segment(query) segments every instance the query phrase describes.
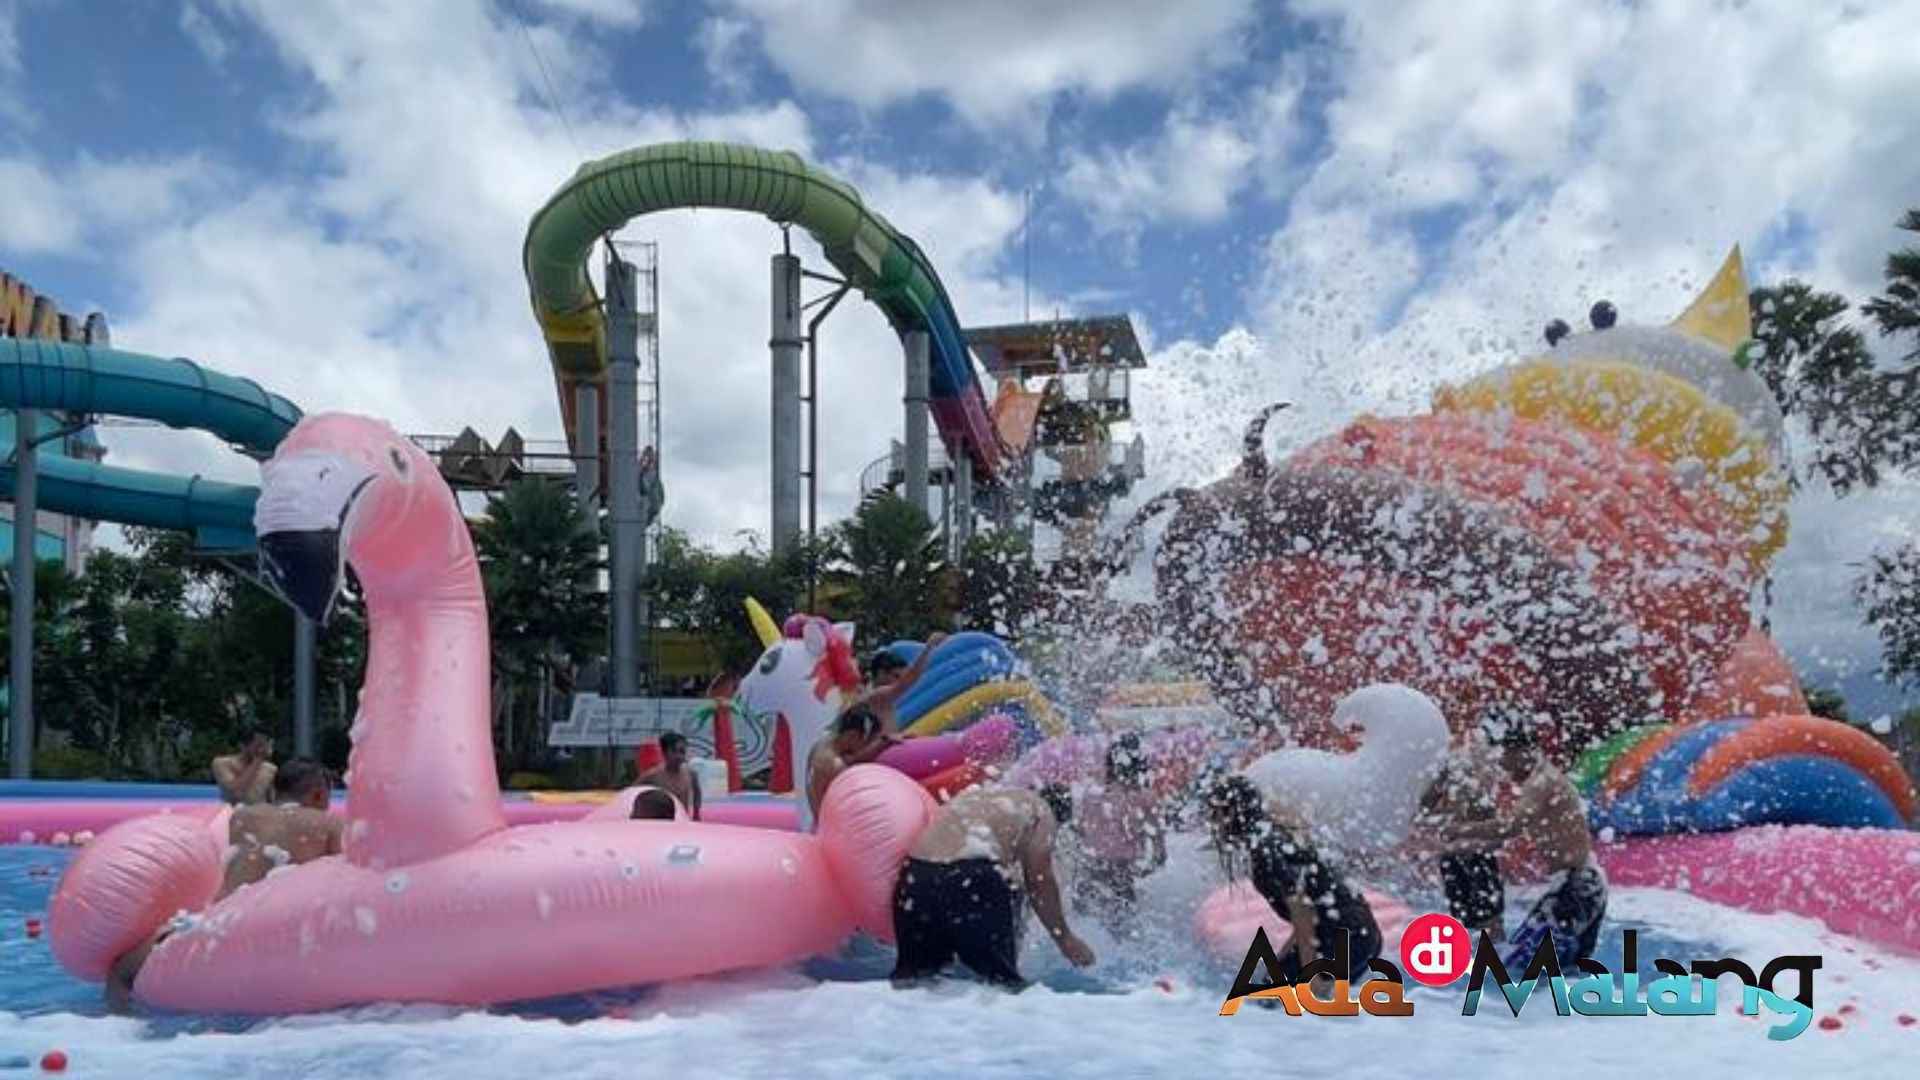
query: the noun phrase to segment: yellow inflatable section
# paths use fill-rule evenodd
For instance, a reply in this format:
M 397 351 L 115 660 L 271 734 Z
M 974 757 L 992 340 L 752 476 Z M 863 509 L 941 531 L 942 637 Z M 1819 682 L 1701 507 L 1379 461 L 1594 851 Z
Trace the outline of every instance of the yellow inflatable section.
M 1019 702 L 1042 731 L 1051 737 L 1066 733 L 1066 725 L 1051 703 L 1030 683 L 1019 681 L 998 681 L 982 684 L 953 697 L 920 717 L 902 734 L 913 737 L 939 734 L 950 726 L 997 706 Z
M 1788 489 L 1784 478 L 1772 466 L 1772 455 L 1763 439 L 1748 430 L 1733 410 L 1713 400 L 1690 382 L 1625 361 L 1577 361 L 1568 364 L 1540 358 L 1435 393 L 1434 408 L 1441 412 L 1510 412 L 1525 419 L 1569 422 L 1610 437 L 1623 438 L 1672 465 L 1694 459 L 1705 468 L 1707 482 L 1752 539 L 1749 551 L 1756 565 L 1763 565 L 1786 543 Z

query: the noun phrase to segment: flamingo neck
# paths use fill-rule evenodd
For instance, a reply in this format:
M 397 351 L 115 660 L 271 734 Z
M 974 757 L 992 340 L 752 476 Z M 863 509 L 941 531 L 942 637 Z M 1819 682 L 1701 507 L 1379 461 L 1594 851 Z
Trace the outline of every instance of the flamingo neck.
M 443 558 L 417 558 L 405 575 L 362 574 L 368 611 L 369 652 L 359 711 L 352 732 L 345 852 L 350 862 L 377 870 L 408 865 L 461 849 L 504 826 L 491 733 L 490 642 L 485 598 L 467 526 L 452 513 L 449 520 L 409 532 L 412 537 L 440 536 L 448 545 Z

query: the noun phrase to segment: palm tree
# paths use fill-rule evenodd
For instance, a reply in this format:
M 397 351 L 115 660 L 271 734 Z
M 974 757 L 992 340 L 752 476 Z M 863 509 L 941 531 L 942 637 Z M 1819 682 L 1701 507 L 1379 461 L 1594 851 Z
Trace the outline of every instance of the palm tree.
M 604 652 L 607 618 L 606 599 L 598 589 L 601 544 L 574 500 L 561 486 L 533 476 L 519 480 L 488 500 L 485 516 L 471 524 L 488 600 L 495 672 L 495 703 L 504 763 L 517 764 L 534 754 L 543 743 L 555 676 Z M 527 713 L 534 717 L 532 738 L 516 735 L 515 713 Z
M 923 510 L 888 492 L 876 492 L 864 500 L 854 516 L 836 528 L 826 581 L 846 590 L 847 615 L 853 618 L 863 639 L 878 644 L 902 638 L 922 639 L 935 630 L 951 629 L 956 588 L 932 521 Z

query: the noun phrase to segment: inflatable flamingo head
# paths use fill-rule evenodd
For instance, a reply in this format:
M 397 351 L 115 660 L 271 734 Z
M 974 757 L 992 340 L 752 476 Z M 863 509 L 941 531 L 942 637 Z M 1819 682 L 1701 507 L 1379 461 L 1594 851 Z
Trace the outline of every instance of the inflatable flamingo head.
M 463 553 L 417 542 L 423 531 L 413 527 L 423 514 L 445 514 L 451 492 L 426 454 L 383 420 L 333 412 L 303 418 L 262 467 L 261 493 L 254 514 L 261 564 L 268 582 L 296 609 L 324 626 L 340 593 L 349 561 L 364 586 L 402 588 L 420 567 L 460 562 Z

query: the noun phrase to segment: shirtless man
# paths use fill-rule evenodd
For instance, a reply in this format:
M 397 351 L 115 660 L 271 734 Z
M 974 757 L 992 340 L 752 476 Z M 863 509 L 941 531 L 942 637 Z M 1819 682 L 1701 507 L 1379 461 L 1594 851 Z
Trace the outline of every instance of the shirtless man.
M 1520 834 L 1527 836 L 1549 874 L 1548 887 L 1513 936 L 1504 962 L 1524 968 L 1541 941 L 1550 938 L 1563 972 L 1575 970 L 1575 960 L 1591 955 L 1606 911 L 1607 881 L 1594 857 L 1584 807 L 1575 785 L 1539 751 L 1530 718 L 1510 713 L 1483 717 L 1482 730 L 1499 752 L 1499 778 L 1514 790 L 1512 806 L 1501 817 L 1453 823 L 1428 841 L 1445 852 L 1488 852 Z
M 1453 827 L 1486 823 L 1496 815 L 1496 792 L 1502 782 L 1498 752 L 1476 733 L 1469 732 L 1462 743 L 1450 753 L 1439 776 L 1434 780 L 1422 800 L 1407 853 L 1420 858 L 1437 857 L 1442 884 L 1452 915 L 1460 920 L 1471 935 L 1486 933 L 1496 941 L 1504 941 L 1504 891 L 1496 851 L 1491 847 L 1479 850 L 1456 848 L 1445 835 Z
M 830 733 L 814 745 L 807 760 L 807 804 L 809 824 L 817 819 L 820 805 L 833 779 L 850 766 L 873 761 L 890 746 L 901 741 L 884 730 L 883 722 L 874 711 L 865 705 L 857 703 L 840 715 Z
M 244 805 L 266 802 L 273 787 L 276 768 L 270 759 L 274 748 L 273 741 L 264 731 L 252 731 L 248 740 L 237 754 L 216 757 L 210 767 L 225 802 Z
M 295 759 L 278 772 L 275 783 L 275 804 L 244 805 L 233 810 L 227 831 L 232 849 L 221 887 L 210 902 L 218 902 L 243 887 L 259 882 L 279 867 L 304 863 L 342 852 L 343 823 L 327 813 L 331 792 L 331 777 L 325 768 L 310 760 Z M 110 1010 L 123 1013 L 129 1008 L 134 981 L 153 949 L 179 927 L 171 922 L 144 943 L 118 958 L 108 972 L 105 994 Z
M 898 952 L 892 985 L 902 989 L 934 978 L 955 958 L 989 983 L 1018 991 L 1027 985 L 1018 970 L 1019 936 L 1024 923 L 1020 891 L 1063 955 L 1077 967 L 1092 965 L 1094 952 L 1074 934 L 1066 921 L 1053 862 L 1054 835 L 1059 821 L 1072 813 L 1063 788 L 1051 790 L 1047 799 L 1025 789 L 975 786 L 938 809 L 909 852 L 894 892 L 893 915 Z
M 637 778 L 636 783 L 656 786 L 668 792 L 689 810 L 691 819 L 696 821 L 700 819 L 701 793 L 697 776 L 687 765 L 687 744 L 684 734 L 668 731 L 660 736 L 658 742 L 662 755 L 662 762 Z
M 947 638 L 944 633 L 934 633 L 913 663 L 897 676 L 878 670 L 880 665 L 872 663 L 874 684 L 841 712 L 832 728 L 809 749 L 806 765 L 807 826 L 817 819 L 819 806 L 832 780 L 849 766 L 874 760 L 880 753 L 898 742 L 896 708 L 899 701 L 923 673 L 936 646 Z

